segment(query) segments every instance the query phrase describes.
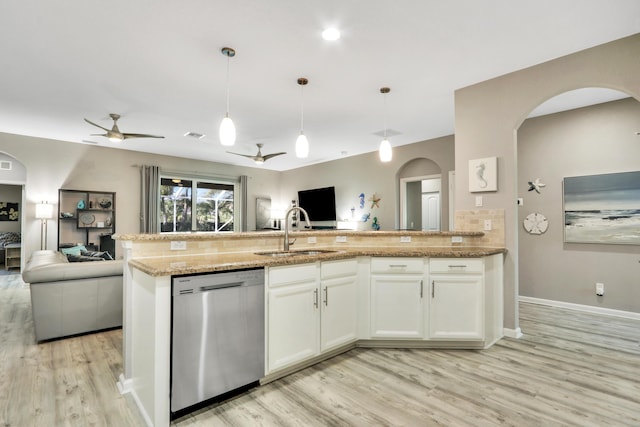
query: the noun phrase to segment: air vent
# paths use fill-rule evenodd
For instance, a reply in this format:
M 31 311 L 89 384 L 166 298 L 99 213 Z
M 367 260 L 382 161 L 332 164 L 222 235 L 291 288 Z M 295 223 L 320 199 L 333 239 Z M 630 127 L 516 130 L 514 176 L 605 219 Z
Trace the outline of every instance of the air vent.
M 12 162 L 10 161 L 0 161 L 0 170 L 12 170 Z
M 201 139 L 205 137 L 205 136 L 206 135 L 195 132 L 188 132 L 183 135 L 186 137 L 190 137 L 198 139 Z

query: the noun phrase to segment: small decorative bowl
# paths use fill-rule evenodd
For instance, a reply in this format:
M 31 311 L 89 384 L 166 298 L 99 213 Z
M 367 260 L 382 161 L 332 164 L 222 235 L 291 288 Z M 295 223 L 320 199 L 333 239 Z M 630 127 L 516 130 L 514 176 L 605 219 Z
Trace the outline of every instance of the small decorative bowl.
M 98 202 L 101 208 L 105 209 L 109 209 L 112 205 L 112 204 L 111 200 L 104 198 L 106 199 L 102 199 Z
M 69 212 L 62 212 L 61 215 L 62 218 L 71 218 L 73 217 L 73 213 Z

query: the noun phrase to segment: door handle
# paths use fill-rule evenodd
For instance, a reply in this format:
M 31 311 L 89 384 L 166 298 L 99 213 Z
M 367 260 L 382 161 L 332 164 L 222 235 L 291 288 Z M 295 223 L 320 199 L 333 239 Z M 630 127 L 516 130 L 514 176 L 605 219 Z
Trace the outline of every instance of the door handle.
M 314 291 L 314 307 L 317 308 L 318 308 L 318 291 L 317 287 Z
M 433 280 L 432 283 L 432 298 L 436 297 L 435 296 L 435 280 Z
M 324 299 L 325 306 L 328 306 L 328 287 L 326 287 L 324 288 L 325 294 L 325 301 Z
M 423 280 L 421 280 L 420 287 L 420 297 L 422 300 L 423 296 Z

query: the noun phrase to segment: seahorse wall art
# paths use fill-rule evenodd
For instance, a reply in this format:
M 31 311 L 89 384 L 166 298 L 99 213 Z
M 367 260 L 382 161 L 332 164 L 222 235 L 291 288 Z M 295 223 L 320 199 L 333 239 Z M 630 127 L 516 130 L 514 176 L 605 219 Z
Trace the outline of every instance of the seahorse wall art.
M 497 191 L 497 157 L 489 157 L 491 158 L 486 158 L 471 160 L 469 162 L 469 192 L 476 192 Z

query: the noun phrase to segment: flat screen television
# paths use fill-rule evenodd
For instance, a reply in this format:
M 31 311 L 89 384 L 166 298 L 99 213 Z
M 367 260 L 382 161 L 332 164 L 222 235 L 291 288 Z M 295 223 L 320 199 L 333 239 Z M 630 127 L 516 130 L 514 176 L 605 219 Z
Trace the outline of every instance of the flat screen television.
M 311 221 L 335 221 L 337 217 L 336 215 L 335 192 L 335 187 L 330 187 L 321 188 L 299 191 L 298 194 L 298 205 L 308 213 Z M 304 215 L 301 215 L 301 220 L 305 220 Z

